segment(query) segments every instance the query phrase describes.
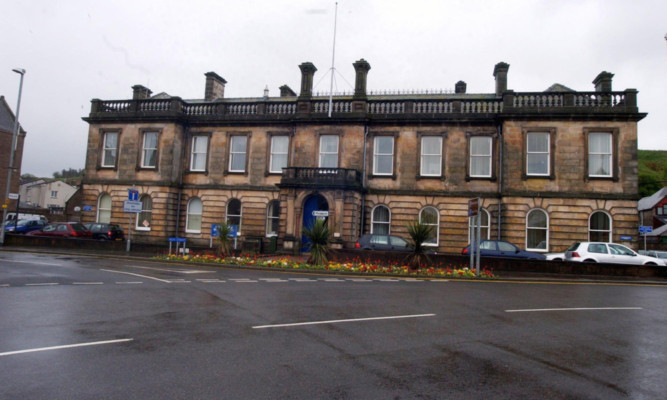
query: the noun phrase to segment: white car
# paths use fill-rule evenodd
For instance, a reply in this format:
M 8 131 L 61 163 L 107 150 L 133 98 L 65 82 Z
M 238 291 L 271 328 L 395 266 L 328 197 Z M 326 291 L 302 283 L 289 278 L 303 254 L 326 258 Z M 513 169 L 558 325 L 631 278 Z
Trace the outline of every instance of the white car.
M 556 261 L 564 261 L 565 259 L 565 253 L 563 252 L 559 252 L 561 253 L 549 253 L 545 254 L 547 260 Z
M 651 265 L 666 266 L 665 261 L 657 258 L 641 255 L 623 245 L 613 243 L 595 242 L 578 242 L 570 246 L 565 253 L 565 261 L 588 262 L 623 264 L 646 265 Z

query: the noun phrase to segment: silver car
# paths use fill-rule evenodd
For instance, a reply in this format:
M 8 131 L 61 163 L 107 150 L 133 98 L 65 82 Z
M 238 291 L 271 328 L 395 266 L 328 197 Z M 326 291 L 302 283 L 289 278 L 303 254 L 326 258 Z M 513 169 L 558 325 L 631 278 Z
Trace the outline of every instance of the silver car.
M 565 257 L 566 261 L 607 263 L 643 265 L 652 265 L 665 266 L 665 260 L 638 254 L 634 251 L 623 245 L 613 243 L 595 242 L 579 242 L 570 246 L 565 253 Z

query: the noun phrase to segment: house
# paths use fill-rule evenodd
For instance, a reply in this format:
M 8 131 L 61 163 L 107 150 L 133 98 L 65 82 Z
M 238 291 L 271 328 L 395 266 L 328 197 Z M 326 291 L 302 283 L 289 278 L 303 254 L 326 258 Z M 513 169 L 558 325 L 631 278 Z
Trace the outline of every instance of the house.
M 52 209 L 63 209 L 68 199 L 73 195 L 77 188 L 72 186 L 65 182 L 59 180 L 45 179 L 40 179 L 27 182 L 22 182 L 20 186 L 19 193 L 22 206 Z
M 13 136 L 15 121 L 15 116 L 8 104 L 4 96 L 0 96 L 0 186 L 2 202 L 8 205 L 8 210 L 16 210 L 16 200 L 13 199 L 6 203 L 4 198 L 7 187 L 8 173 L 12 151 Z M 18 193 L 24 143 L 26 132 L 19 124 L 19 130 L 16 142 L 16 150 L 14 154 L 13 164 L 14 170 L 11 175 L 10 193 Z
M 652 195 L 639 200 L 638 205 L 638 209 L 640 217 L 640 226 L 651 226 L 652 232 L 646 234 L 651 242 L 667 242 L 667 187 L 664 187 Z
M 138 191 L 143 210 L 133 218 L 133 240 L 166 244 L 168 237 L 185 237 L 191 245 L 208 245 L 213 225 L 223 221 L 238 227 L 240 242 L 274 243 L 281 252 L 297 252 L 302 249 L 302 228 L 311 225 L 316 215 L 327 220 L 336 247 L 350 248 L 364 232 L 387 232 L 407 238 L 407 223 L 418 220 L 435 228 L 427 244 L 440 252 L 460 253 L 469 238 L 468 200 L 479 197 L 483 238 L 501 238 L 533 251 L 562 251 L 573 242 L 589 240 L 617 241 L 637 233 L 637 122 L 646 116 L 637 109 L 637 90 L 612 91 L 612 73 L 602 71 L 593 81 L 595 91 L 576 91 L 557 83 L 544 92 L 517 92 L 508 89 L 509 64 L 501 62 L 494 66 L 495 89 L 494 93 L 468 94 L 466 82 L 458 81 L 453 92 L 433 93 L 392 92 L 370 93 L 366 90 L 371 64 L 362 59 L 354 63 L 355 79 L 354 92 L 331 97 L 312 93 L 316 66 L 308 62 L 300 64 L 301 86 L 298 94 L 283 84 L 279 96 L 250 98 L 224 98 L 227 81 L 214 72 L 207 72 L 203 99 L 187 100 L 164 93 L 151 97 L 151 89 L 135 84 L 131 100 L 92 100 L 91 113 L 84 119 L 89 125 L 86 163 L 82 194 L 82 220 L 121 223 L 129 221 L 123 207 L 131 187 Z

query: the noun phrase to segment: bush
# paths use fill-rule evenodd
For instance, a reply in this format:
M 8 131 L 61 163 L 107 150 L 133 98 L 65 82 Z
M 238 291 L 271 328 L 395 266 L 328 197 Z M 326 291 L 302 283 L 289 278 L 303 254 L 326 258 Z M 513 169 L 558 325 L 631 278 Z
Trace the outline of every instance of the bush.
M 331 233 L 327 225 L 325 220 L 317 219 L 313 225 L 309 228 L 305 227 L 303 229 L 303 234 L 310 242 L 308 245 L 310 249 L 310 257 L 307 262 L 312 265 L 323 265 L 327 264 L 329 255 L 330 255 L 331 251 L 329 243 Z

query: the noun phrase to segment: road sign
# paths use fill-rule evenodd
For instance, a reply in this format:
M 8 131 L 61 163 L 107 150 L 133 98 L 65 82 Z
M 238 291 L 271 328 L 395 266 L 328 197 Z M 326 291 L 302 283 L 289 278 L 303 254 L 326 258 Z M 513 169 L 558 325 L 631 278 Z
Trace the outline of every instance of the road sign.
M 133 201 L 138 201 L 139 190 L 132 188 L 128 188 L 128 200 Z
M 642 233 L 644 234 L 653 232 L 652 231 L 652 226 L 639 226 L 639 231 L 640 235 Z
M 631 241 L 632 239 L 632 237 L 630 236 L 620 236 L 620 240 L 625 241 Z
M 92 206 L 86 205 L 83 206 L 83 211 L 92 211 Z
M 124 203 L 124 212 L 133 213 L 138 213 L 142 212 L 142 202 L 140 201 L 125 200 Z
M 232 238 L 236 238 L 238 235 L 238 225 L 228 225 L 229 229 L 228 237 Z
M 316 210 L 311 212 L 314 217 L 327 217 L 329 216 L 329 212 L 327 211 L 322 211 Z
M 16 200 L 19 199 L 19 194 L 15 193 L 9 193 L 8 198 L 8 199 L 12 200 Z
M 215 237 L 219 236 L 219 232 L 220 224 L 212 224 L 211 227 L 211 237 Z
M 475 199 L 470 199 L 468 203 L 468 215 L 469 217 L 476 216 L 478 215 L 479 209 L 479 198 L 473 198 Z
M 174 237 L 170 237 L 169 239 L 168 237 L 168 242 L 184 243 L 186 242 L 186 238 Z

